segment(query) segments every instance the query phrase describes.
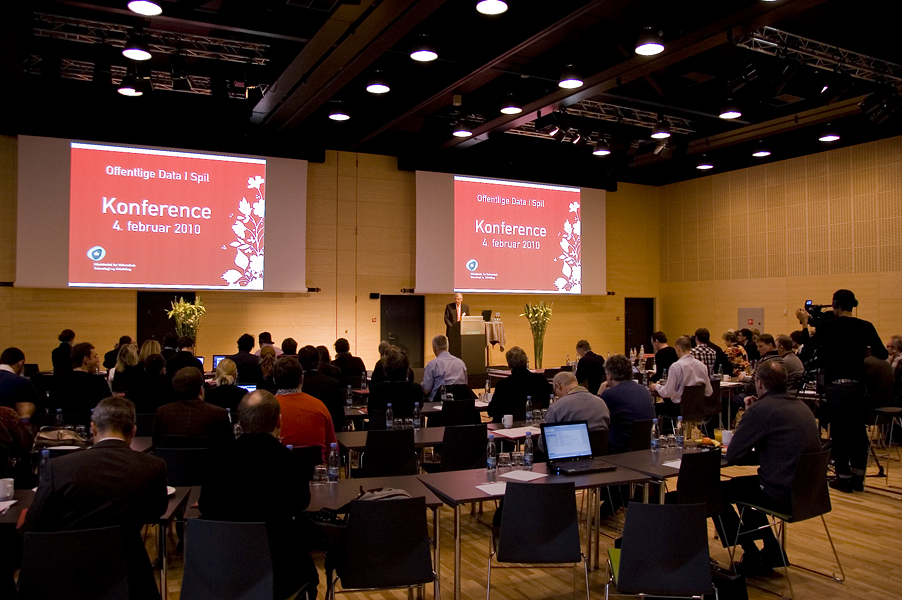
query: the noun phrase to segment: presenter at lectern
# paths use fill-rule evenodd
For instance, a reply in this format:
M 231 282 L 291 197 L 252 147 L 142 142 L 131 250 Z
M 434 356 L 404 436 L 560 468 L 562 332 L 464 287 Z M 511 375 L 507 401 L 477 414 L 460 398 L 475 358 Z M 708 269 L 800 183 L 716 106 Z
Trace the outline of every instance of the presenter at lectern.
M 445 309 L 444 320 L 446 327 L 446 335 L 450 338 L 452 330 L 455 324 L 460 322 L 463 316 L 469 315 L 469 309 L 468 305 L 463 303 L 463 294 L 457 293 L 454 298 L 454 302 L 447 304 Z

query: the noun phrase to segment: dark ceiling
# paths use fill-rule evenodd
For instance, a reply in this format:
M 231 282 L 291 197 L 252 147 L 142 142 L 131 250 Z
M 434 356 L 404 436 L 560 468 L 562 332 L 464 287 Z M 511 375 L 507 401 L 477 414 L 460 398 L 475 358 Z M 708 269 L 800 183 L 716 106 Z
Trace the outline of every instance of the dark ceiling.
M 886 2 L 861 0 L 699 0 L 692 2 L 620 0 L 508 0 L 508 12 L 493 17 L 477 13 L 475 0 L 161 0 L 163 15 L 146 18 L 127 10 L 127 0 L 18 2 L 2 23 L 2 66 L 8 94 L 0 132 L 303 158 L 320 162 L 328 148 L 399 156 L 400 167 L 496 176 L 615 189 L 617 181 L 658 185 L 902 134 L 902 101 L 897 94 L 902 77 L 894 21 L 885 14 Z M 129 34 L 142 29 L 150 38 L 152 59 L 141 64 L 122 57 L 121 49 Z M 635 54 L 636 40 L 646 26 L 662 33 L 666 51 L 650 58 Z M 412 61 L 409 49 L 425 33 L 440 57 L 429 64 Z M 562 69 L 570 63 L 579 70 L 585 85 L 570 91 L 557 87 Z M 142 80 L 143 97 L 124 97 L 115 91 L 127 72 Z M 377 97 L 364 89 L 376 69 L 390 82 L 391 91 Z M 676 131 L 665 144 L 649 137 L 658 117 Z M 730 122 L 717 117 L 728 95 L 741 108 L 742 116 Z M 524 107 L 519 115 L 500 114 L 501 101 L 512 94 Z M 337 100 L 350 112 L 350 120 L 338 123 L 327 118 Z M 592 155 L 593 143 L 603 137 L 614 150 L 607 158 Z M 841 140 L 828 145 L 817 139 L 826 128 L 838 130 Z M 468 139 L 450 135 L 458 123 L 467 123 L 475 134 Z M 859 104 L 869 97 L 877 110 L 866 116 Z M 712 172 L 695 169 L 703 156 L 715 166 Z M 750 156 L 761 145 L 773 152 L 767 159 Z M 566 133 L 562 142 L 549 136 L 555 125 Z M 577 134 L 590 143 L 575 146 Z

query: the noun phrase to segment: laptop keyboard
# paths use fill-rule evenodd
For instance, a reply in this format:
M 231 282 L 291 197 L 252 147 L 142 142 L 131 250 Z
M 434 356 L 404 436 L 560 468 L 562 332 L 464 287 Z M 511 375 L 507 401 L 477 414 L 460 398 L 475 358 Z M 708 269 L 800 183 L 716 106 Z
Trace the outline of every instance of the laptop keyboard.
M 600 458 L 592 458 L 590 459 L 583 459 L 570 462 L 560 465 L 560 470 L 568 473 L 579 472 L 596 472 L 606 470 L 613 470 L 615 467 L 606 461 Z

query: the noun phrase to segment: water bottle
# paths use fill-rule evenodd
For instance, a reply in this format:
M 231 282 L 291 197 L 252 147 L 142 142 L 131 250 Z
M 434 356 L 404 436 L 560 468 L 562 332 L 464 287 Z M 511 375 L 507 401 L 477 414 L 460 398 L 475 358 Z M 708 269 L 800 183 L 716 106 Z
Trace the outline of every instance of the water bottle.
M 61 407 L 56 410 L 55 422 L 55 426 L 59 428 L 64 428 L 64 421 Z
M 659 452 L 660 448 L 660 433 L 659 428 L 658 419 L 653 419 L 652 424 L 650 438 L 650 447 L 652 452 Z
M 486 452 L 487 473 L 492 474 L 496 473 L 497 467 L 497 451 L 495 445 L 493 434 L 489 434 Z
M 353 402 L 353 396 L 352 387 L 351 385 L 347 385 L 345 401 L 347 406 L 351 406 Z
M 525 411 L 525 418 L 527 424 L 533 424 L 533 409 L 532 405 L 531 396 L 527 396 L 526 400 Z
M 385 414 L 385 426 L 386 430 L 391 430 L 394 426 L 394 417 L 393 413 L 392 404 L 388 402 Z
M 659 381 L 660 385 L 665 385 L 667 381 L 667 368 L 664 368 L 662 372 L 662 376 L 660 380 Z
M 361 382 L 361 389 L 366 391 L 368 382 L 367 381 L 367 374 L 365 370 L 362 375 Z
M 50 476 L 49 467 L 50 456 L 49 449 L 43 449 L 41 452 L 41 456 L 39 466 L 39 485 L 49 481 Z
M 644 365 L 645 360 L 645 356 L 644 345 L 640 345 L 639 353 L 638 357 L 639 361 L 638 365 L 640 369 L 640 370 L 644 371 L 645 363 Z
M 231 410 L 230 408 L 226 408 L 227 414 L 228 419 L 230 423 L 233 423 L 232 417 Z
M 675 438 L 676 444 L 678 449 L 682 450 L 684 446 L 684 440 L 683 417 L 679 415 L 677 422 L 675 430 Z
M 446 389 L 446 385 L 443 384 L 440 389 L 440 398 L 443 403 L 447 398 L 446 397 L 447 390 Z
M 331 443 L 328 458 L 328 477 L 330 483 L 338 483 L 339 479 L 340 460 L 338 448 L 338 443 Z
M 420 403 L 416 402 L 414 405 L 413 414 L 413 428 L 416 430 L 420 430 L 422 427 L 422 422 L 420 408 Z
M 531 432 L 527 432 L 524 444 L 523 457 L 523 466 L 525 470 L 530 471 L 533 469 L 534 443 L 532 439 Z
M 490 380 L 487 379 L 485 383 L 485 393 L 487 396 L 490 392 L 491 388 L 491 384 Z
M 723 379 L 723 365 L 719 364 L 713 378 L 714 381 L 722 381 Z
M 550 394 L 549 403 L 549 407 L 555 402 L 556 398 L 554 393 L 552 393 Z
M 566 366 L 570 367 L 571 366 L 571 362 L 570 359 L 569 354 L 567 354 L 566 359 Z

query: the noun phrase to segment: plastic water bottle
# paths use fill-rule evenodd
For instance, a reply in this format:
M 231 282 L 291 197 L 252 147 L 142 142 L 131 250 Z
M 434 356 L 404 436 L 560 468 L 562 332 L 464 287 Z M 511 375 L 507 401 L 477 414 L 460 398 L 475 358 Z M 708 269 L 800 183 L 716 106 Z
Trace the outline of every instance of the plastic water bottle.
M 443 403 L 446 399 L 446 394 L 447 392 L 446 385 L 443 384 L 440 389 L 440 398 Z
M 723 365 L 719 364 L 715 373 L 712 379 L 715 381 L 722 381 L 723 379 Z
M 667 368 L 664 368 L 662 372 L 662 376 L 659 381 L 659 384 L 663 386 L 664 385 L 666 384 L 667 380 Z
M 416 402 L 414 406 L 413 413 L 413 428 L 416 430 L 420 430 L 422 427 L 422 421 L 420 409 L 420 403 Z
M 527 396 L 526 400 L 525 411 L 525 418 L 527 424 L 533 424 L 533 407 L 532 405 L 531 396 Z
M 675 438 L 676 444 L 678 449 L 682 450 L 684 446 L 684 440 L 683 417 L 679 415 L 677 422 L 675 430 Z
M 328 477 L 330 483 L 338 483 L 339 479 L 340 460 L 338 448 L 338 443 L 331 443 L 328 459 Z
M 552 393 L 550 394 L 549 403 L 549 407 L 555 402 L 556 398 L 554 393 Z
M 495 446 L 494 435 L 489 433 L 486 454 L 487 471 L 490 475 L 496 473 L 497 467 L 497 451 Z
M 353 397 L 352 386 L 348 385 L 346 390 L 346 394 L 345 401 L 347 406 L 351 406 L 353 402 Z
M 524 470 L 531 471 L 533 468 L 534 444 L 532 439 L 531 432 L 526 432 L 526 437 L 524 442 L 523 459 L 523 464 Z
M 490 392 L 491 388 L 491 383 L 489 379 L 487 379 L 485 383 L 485 393 L 487 396 Z
M 41 452 L 41 456 L 39 466 L 39 485 L 49 481 L 50 476 L 49 467 L 50 456 L 49 449 L 43 449 Z
M 385 414 L 385 426 L 386 430 L 392 430 L 394 426 L 394 417 L 393 413 L 392 404 L 388 402 Z
M 644 371 L 645 367 L 645 356 L 644 345 L 641 345 L 639 351 L 638 360 L 639 358 L 638 366 L 641 371 Z
M 362 390 L 366 390 L 368 385 L 367 378 L 367 374 L 365 370 L 362 374 L 361 383 L 361 388 Z
M 653 419 L 652 424 L 650 438 L 650 447 L 652 452 L 659 452 L 660 448 L 660 435 L 658 419 Z
M 231 415 L 231 410 L 230 408 L 226 408 L 227 414 L 228 419 L 230 423 L 233 423 L 232 414 Z
M 59 428 L 64 428 L 64 421 L 61 407 L 56 410 L 55 422 L 55 426 Z
M 566 359 L 566 366 L 570 367 L 571 366 L 571 362 L 570 359 L 569 354 L 567 354 Z

